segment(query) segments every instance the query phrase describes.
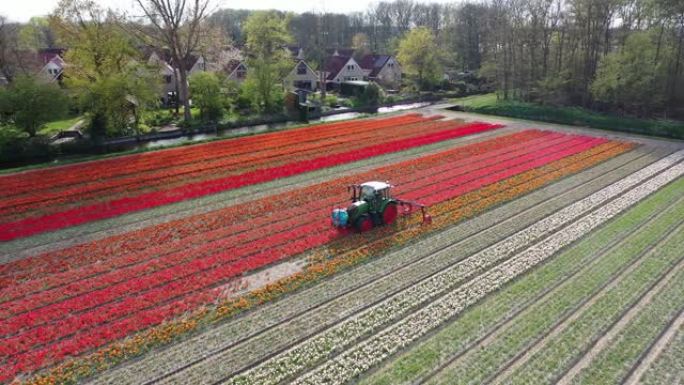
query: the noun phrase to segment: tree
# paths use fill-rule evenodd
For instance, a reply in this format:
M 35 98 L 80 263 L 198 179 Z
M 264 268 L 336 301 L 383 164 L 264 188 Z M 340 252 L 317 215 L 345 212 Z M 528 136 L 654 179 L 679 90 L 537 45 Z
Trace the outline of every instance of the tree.
M 244 29 L 248 59 L 248 68 L 247 77 L 243 85 L 245 96 L 249 97 L 256 111 L 265 111 L 272 112 L 277 110 L 281 104 L 283 90 L 281 80 L 293 64 L 289 56 L 289 52 L 282 47 L 291 41 L 287 26 L 287 19 L 272 11 L 261 11 L 253 13 L 247 20 Z
M 663 108 L 666 99 L 664 82 L 666 77 L 664 63 L 658 62 L 654 71 L 651 64 L 655 48 L 652 34 L 645 32 L 631 34 L 627 39 L 623 50 L 608 54 L 599 64 L 596 77 L 591 86 L 592 95 L 599 101 L 615 106 L 621 109 L 643 114 L 648 111 L 655 109 Z
M 56 84 L 43 82 L 31 77 L 18 76 L 7 89 L 0 89 L 0 116 L 8 123 L 12 124 L 26 132 L 30 137 L 34 137 L 39 129 L 47 122 L 58 119 L 64 116 L 68 109 L 68 97 Z
M 44 48 L 51 48 L 56 47 L 56 37 L 54 32 L 51 28 L 48 19 L 44 17 L 32 17 L 27 24 L 23 25 L 19 32 L 19 37 L 22 47 L 29 49 L 38 50 Z
M 193 104 L 199 107 L 201 119 L 205 121 L 215 121 L 221 118 L 223 111 L 223 102 L 221 92 L 221 84 L 217 74 L 206 72 L 199 72 L 190 76 L 190 90 L 193 100 Z
M 154 45 L 166 47 L 169 51 L 172 59 L 172 64 L 178 72 L 180 82 L 179 86 L 180 96 L 183 100 L 185 121 L 189 121 L 191 117 L 190 104 L 188 88 L 188 74 L 189 68 L 185 66 L 198 51 L 203 40 L 203 34 L 207 29 L 205 23 L 209 13 L 210 0 L 136 0 L 138 7 L 142 10 L 152 28 L 143 28 L 139 29 L 143 36 Z
M 400 41 L 397 58 L 405 72 L 415 79 L 416 85 L 419 89 L 426 89 L 438 82 L 441 74 L 441 66 L 439 60 L 439 49 L 432 33 L 427 27 L 419 27 L 408 32 Z
M 352 39 L 352 46 L 351 46 L 354 50 L 354 56 L 357 60 L 372 52 L 370 50 L 370 45 L 368 37 L 365 33 L 356 33 Z
M 50 20 L 61 41 L 69 48 L 64 59 L 69 64 L 65 84 L 78 95 L 81 106 L 90 116 L 90 130 L 93 137 L 129 134 L 129 129 L 137 130 L 142 111 L 155 105 L 158 100 L 160 79 L 154 70 L 140 63 L 139 51 L 133 46 L 131 38 L 124 33 L 120 26 L 119 21 L 112 12 L 105 10 L 88 0 L 62 0 Z

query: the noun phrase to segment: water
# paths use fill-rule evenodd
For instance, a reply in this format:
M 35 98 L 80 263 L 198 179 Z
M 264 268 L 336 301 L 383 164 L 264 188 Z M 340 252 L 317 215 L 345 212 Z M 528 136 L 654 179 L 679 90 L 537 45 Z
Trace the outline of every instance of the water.
M 227 138 L 241 135 L 262 133 L 275 130 L 279 130 L 287 127 L 301 125 L 301 122 L 284 122 L 242 127 L 238 128 L 221 131 L 217 134 L 211 133 L 194 134 L 170 139 L 161 139 L 138 144 L 132 144 L 125 147 L 128 149 L 147 149 L 158 148 L 182 144 L 202 141 L 218 137 L 223 137 Z M 363 113 L 355 112 L 344 112 L 338 114 L 326 116 L 319 118 L 310 120 L 309 123 L 322 123 L 358 118 Z M 421 108 L 430 105 L 427 101 L 422 103 L 402 104 L 389 107 L 381 107 L 377 110 L 379 114 Z

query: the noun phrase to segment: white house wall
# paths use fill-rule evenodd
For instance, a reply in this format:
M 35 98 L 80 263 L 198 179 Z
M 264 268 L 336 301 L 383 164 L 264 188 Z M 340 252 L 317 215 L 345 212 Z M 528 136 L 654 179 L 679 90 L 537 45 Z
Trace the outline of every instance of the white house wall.
M 314 91 L 317 87 L 318 78 L 315 72 L 305 63 L 305 62 L 301 61 L 296 64 L 288 75 L 284 79 L 285 86 L 289 89 L 294 89 L 295 82 L 310 82 L 310 83 Z M 307 71 L 303 74 L 298 74 L 298 68 L 302 62 L 304 64 Z
M 356 80 L 360 81 L 364 80 L 364 71 L 353 58 L 350 58 L 337 75 L 333 80 L 334 82 L 339 83 L 346 81 Z
M 402 71 L 400 65 L 391 57 L 379 72 L 375 80 L 380 84 L 384 86 L 390 86 L 394 87 L 398 86 L 401 82 L 402 76 Z

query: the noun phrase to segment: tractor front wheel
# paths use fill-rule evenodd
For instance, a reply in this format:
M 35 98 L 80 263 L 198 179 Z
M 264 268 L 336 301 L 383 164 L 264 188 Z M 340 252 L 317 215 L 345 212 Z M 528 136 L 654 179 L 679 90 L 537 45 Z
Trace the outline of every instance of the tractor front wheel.
M 359 232 L 365 232 L 371 230 L 373 227 L 373 222 L 370 216 L 364 214 L 360 217 L 358 219 L 356 223 L 356 227 Z
M 386 206 L 383 212 L 383 223 L 387 225 L 392 224 L 396 219 L 398 215 L 398 208 L 396 203 L 391 202 L 386 205 Z

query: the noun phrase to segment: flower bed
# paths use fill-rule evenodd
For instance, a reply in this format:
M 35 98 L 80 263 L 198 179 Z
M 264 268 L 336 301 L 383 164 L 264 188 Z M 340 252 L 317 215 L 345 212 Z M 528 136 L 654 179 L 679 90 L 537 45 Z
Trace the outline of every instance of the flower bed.
M 0 218 L 11 219 L 29 215 L 46 214 L 64 207 L 82 206 L 86 203 L 104 200 L 111 200 L 148 191 L 156 191 L 161 187 L 166 189 L 184 184 L 217 178 L 314 158 L 324 154 L 337 154 L 386 142 L 424 135 L 459 126 L 462 123 L 455 121 L 434 121 L 430 118 L 421 120 L 417 123 L 410 122 L 394 126 L 387 126 L 387 122 L 382 121 L 383 125 L 370 127 L 361 123 L 352 130 L 343 130 L 334 134 L 329 131 L 323 139 L 320 132 L 313 133 L 297 142 L 271 148 L 251 148 L 241 149 L 245 146 L 223 147 L 220 153 L 213 151 L 203 155 L 200 159 L 181 154 L 168 162 L 176 165 L 172 167 L 164 163 L 158 164 L 158 168 L 146 171 L 147 164 L 138 165 L 139 170 L 131 169 L 132 174 L 107 178 L 106 174 L 83 180 L 81 175 L 69 185 L 63 187 L 60 180 L 57 186 L 48 183 L 36 189 L 41 193 L 22 194 L 17 196 L 9 195 L 0 205 Z M 297 135 L 287 137 L 288 142 L 294 141 Z M 185 162 L 179 164 L 179 158 Z
M 17 195 L 39 189 L 73 185 L 79 183 L 86 183 L 94 178 L 114 177 L 139 173 L 160 168 L 170 167 L 214 158 L 232 154 L 252 153 L 255 148 L 259 149 L 290 144 L 290 138 L 296 143 L 311 138 L 335 136 L 342 132 L 353 134 L 355 127 L 362 130 L 392 127 L 399 125 L 419 122 L 426 120 L 418 114 L 408 114 L 402 116 L 383 119 L 361 120 L 315 125 L 304 128 L 264 134 L 243 138 L 231 139 L 203 144 L 119 157 L 80 164 L 76 164 L 33 171 L 29 173 L 33 178 L 23 178 L 18 175 L 0 177 L 0 186 L 11 195 Z
M 518 316 L 523 312 L 528 313 L 534 312 L 533 304 L 541 299 L 557 298 L 559 287 L 572 287 L 577 282 L 585 281 L 588 275 L 603 273 L 607 266 L 617 265 L 636 256 L 626 254 L 607 257 L 609 251 L 614 254 L 616 246 L 623 247 L 622 243 L 646 225 L 649 232 L 672 222 L 671 217 L 678 207 L 674 205 L 678 199 L 677 188 L 684 187 L 682 179 L 677 187 L 671 185 L 644 201 L 624 215 L 597 231 L 592 233 L 539 268 L 532 271 L 466 311 L 454 321 L 419 345 L 403 352 L 386 364 L 378 371 L 359 383 L 365 385 L 380 383 L 422 383 L 445 363 L 455 359 L 462 362 L 464 353 L 469 352 L 477 354 L 478 343 L 486 339 L 491 342 L 491 333 L 496 333 L 501 338 L 508 335 L 501 329 L 521 323 Z M 670 218 L 662 218 L 656 215 L 666 209 Z M 547 378 L 535 372 L 536 377 L 529 375 L 527 380 Z M 411 362 L 421 362 L 421 366 L 414 366 Z M 509 378 L 505 383 L 511 382 Z
M 448 129 L 425 135 L 397 140 L 336 154 L 324 155 L 315 158 L 262 169 L 222 178 L 188 184 L 175 188 L 118 199 L 37 217 L 32 217 L 0 225 L 0 240 L 9 240 L 75 225 L 181 201 L 240 187 L 272 180 L 349 162 L 429 144 L 499 128 L 501 126 L 475 123 L 465 126 Z
M 520 253 L 514 258 L 500 265 L 417 311 L 325 364 L 308 373 L 293 383 L 298 384 L 341 384 L 351 379 L 446 321 L 523 272 L 538 264 L 559 250 L 673 180 L 684 174 L 684 165 L 677 165 L 602 207 L 585 217 Z M 332 330 L 329 336 L 323 335 L 314 340 L 307 350 L 303 345 L 289 351 L 280 357 L 270 360 L 250 371 L 248 375 L 236 377 L 227 383 L 242 384 L 258 383 L 264 384 L 296 374 L 304 364 L 316 362 L 327 356 L 344 329 L 341 326 Z M 341 341 L 346 342 L 349 337 L 364 328 L 371 327 L 373 323 L 365 324 L 358 320 L 353 324 L 345 324 L 349 329 Z M 616 185 L 594 195 L 608 197 Z M 372 310 L 383 312 L 384 308 L 377 307 Z M 369 320 L 382 320 L 372 316 Z
M 464 206 L 450 204 L 444 207 L 462 207 L 455 211 L 443 210 L 435 220 L 435 227 L 417 227 L 412 225 L 419 219 L 409 221 L 407 229 L 396 234 L 392 233 L 392 229 L 386 228 L 371 234 L 354 236 L 346 241 L 359 244 L 359 238 L 369 240 L 375 237 L 380 239 L 369 245 L 369 253 L 378 253 L 387 248 L 402 244 L 426 232 L 437 229 L 480 211 L 503 200 L 507 200 L 570 173 L 575 172 L 627 150 L 631 147 L 607 143 L 595 148 L 506 180 L 495 185 L 504 191 L 497 197 L 492 196 L 498 191 L 493 185 L 458 198 L 461 204 L 470 203 Z M 101 344 L 103 340 L 122 337 L 139 328 L 154 324 L 165 317 L 171 317 L 187 310 L 186 304 L 192 305 L 203 299 L 199 295 L 178 303 L 160 307 L 143 313 L 137 324 L 127 319 L 111 323 L 108 328 L 102 328 L 102 332 L 84 336 L 76 341 L 65 340 L 58 344 L 34 351 L 36 354 L 20 357 L 25 362 L 33 362 L 38 356 L 42 361 L 42 365 L 60 360 L 63 355 L 83 351 Z M 221 306 L 207 318 L 224 317 L 236 311 L 279 295 L 317 277 L 328 275 L 339 269 L 367 258 L 369 254 L 357 251 L 351 251 L 333 260 L 314 265 L 306 272 L 269 287 L 268 290 L 255 293 L 246 302 L 244 299 Z M 196 326 L 192 321 L 184 321 L 147 332 L 142 340 L 137 339 L 107 349 L 103 356 L 120 359 L 122 352 L 116 349 L 124 349 L 125 354 L 134 354 L 150 343 L 168 341 L 169 336 L 186 331 Z M 74 375 L 72 366 L 60 368 L 62 375 Z M 393 234 L 397 236 L 383 242 L 381 239 Z M 103 354 L 94 360 L 89 362 L 102 362 Z M 477 203 L 484 196 L 490 197 Z M 4 373 L 12 373 L 11 367 Z
M 49 291 L 4 304 L 8 314 L 14 315 L 0 331 L 5 335 L 50 321 L 56 324 L 52 329 L 63 333 L 69 330 L 68 326 L 57 322 L 63 317 L 59 314 L 69 315 L 96 307 L 133 293 L 132 288 L 138 293 L 154 290 L 136 301 L 143 305 L 163 300 L 164 295 L 173 298 L 178 292 L 172 288 L 174 284 L 182 285 L 188 293 L 200 289 L 215 282 L 227 279 L 238 274 L 299 253 L 311 248 L 322 245 L 340 237 L 340 233 L 330 228 L 326 222 L 320 220 L 300 227 L 293 223 L 285 223 L 295 231 L 283 231 L 260 238 L 258 242 L 249 242 L 238 246 L 231 237 L 220 247 L 214 244 L 199 248 L 200 253 L 188 256 L 186 251 L 170 255 L 163 259 L 158 258 L 149 263 L 137 266 L 132 269 L 116 270 L 106 276 L 99 275 L 90 281 L 80 281 L 62 291 Z M 584 149 L 584 144 L 540 158 L 545 162 L 579 149 Z M 92 312 L 99 314 L 101 320 L 115 318 L 116 313 L 103 314 L 108 309 L 99 307 Z M 130 304 L 113 304 L 122 315 L 135 310 Z M 468 185 L 468 189 L 459 189 L 460 194 L 481 186 L 480 181 Z M 515 163 L 505 163 L 501 167 L 508 167 L 507 174 L 516 172 Z M 52 335 L 49 330 L 38 328 L 31 335 Z M 71 318 L 75 328 L 82 328 L 86 325 L 78 318 Z M 209 252 L 232 246 L 230 252 L 205 255 Z M 81 292 L 89 295 L 63 300 L 65 295 L 72 296 Z M 272 234 L 272 228 L 259 229 L 261 234 Z M 16 312 L 24 312 L 37 307 L 41 309 L 16 316 Z M 481 177 L 475 173 L 470 173 L 466 175 L 470 179 Z M 130 279 L 142 273 L 146 274 L 142 279 Z M 526 157 L 516 157 L 516 161 L 524 161 Z M 156 287 L 171 282 L 169 287 Z M 528 167 L 538 165 L 539 159 Z M 53 305 L 42 307 L 56 301 L 60 301 Z M 447 182 L 443 187 L 452 187 Z M 105 289 L 94 290 L 104 285 Z M 155 300 L 148 300 L 148 294 Z M 122 282 L 112 286 L 107 284 Z M 498 175 L 502 178 L 511 175 Z M 78 277 L 70 276 L 71 281 Z M 449 177 L 440 179 L 450 181 Z M 326 213 L 320 213 L 323 218 Z M 30 340 L 35 338 L 25 336 Z

